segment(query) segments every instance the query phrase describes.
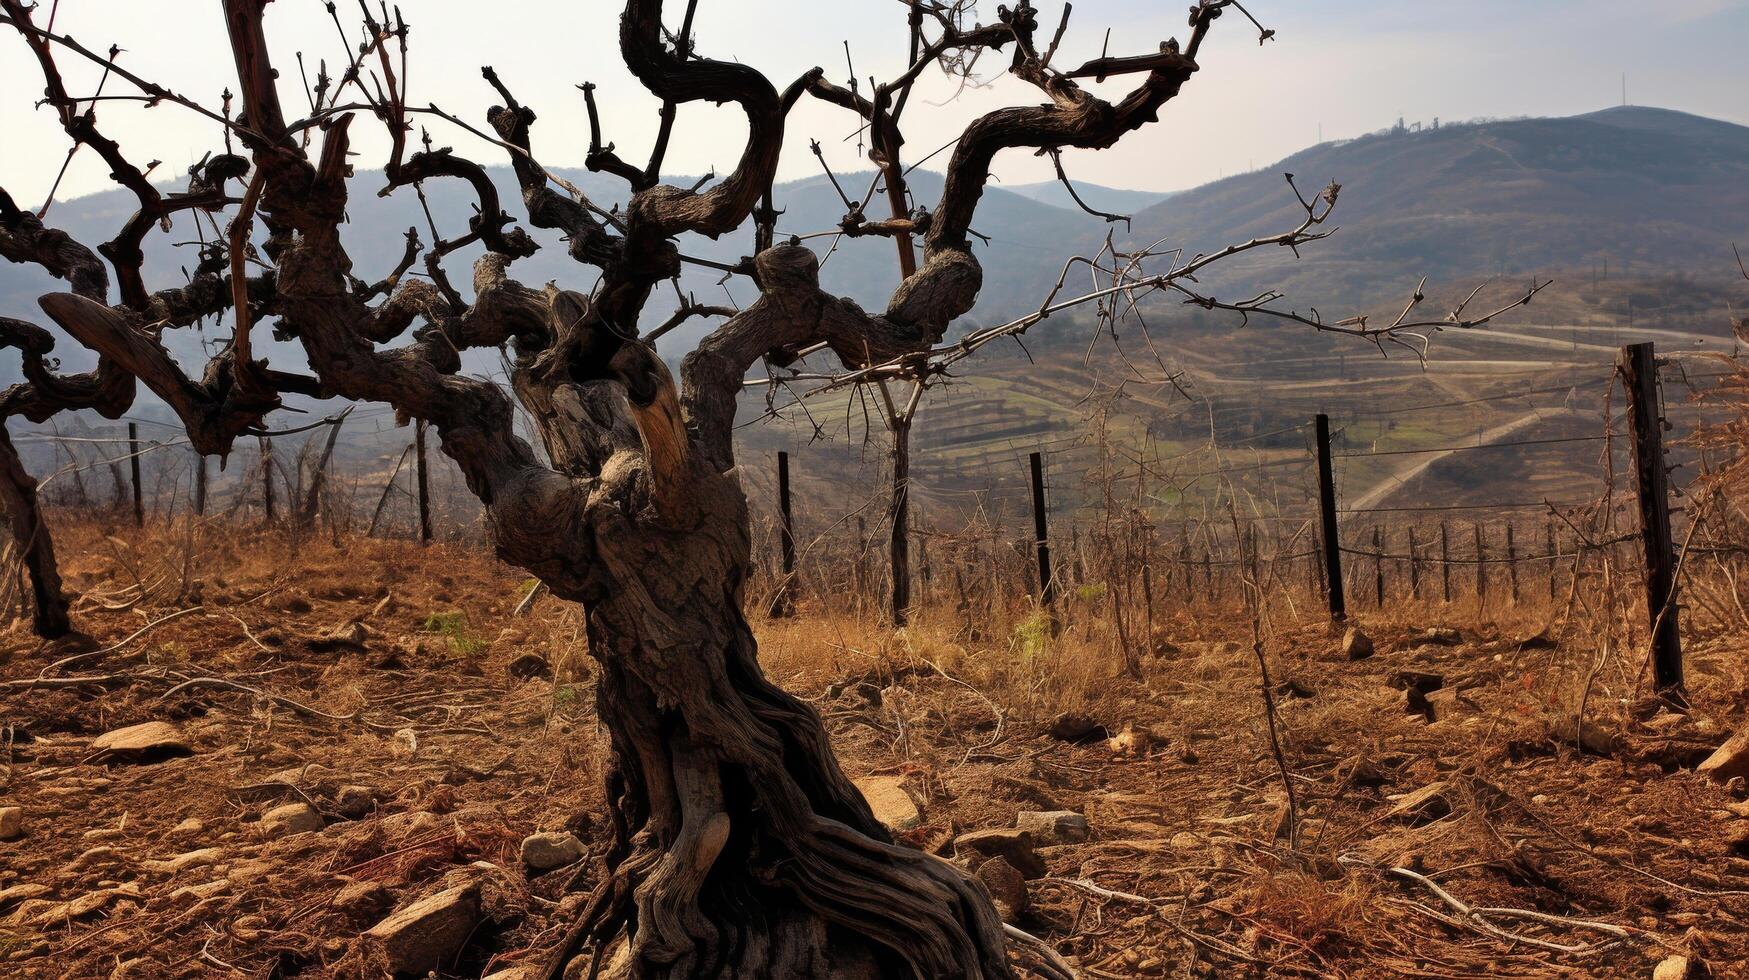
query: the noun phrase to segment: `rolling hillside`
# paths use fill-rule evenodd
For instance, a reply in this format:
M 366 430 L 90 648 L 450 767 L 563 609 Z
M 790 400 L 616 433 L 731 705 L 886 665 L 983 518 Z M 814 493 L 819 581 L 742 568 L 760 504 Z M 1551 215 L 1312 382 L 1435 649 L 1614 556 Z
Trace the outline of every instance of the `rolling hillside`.
M 1231 178 L 1185 193 L 1137 214 L 1132 244 L 1166 238 L 1194 252 L 1289 230 L 1302 214 L 1281 176 L 1293 172 L 1307 195 L 1336 180 L 1343 188 L 1334 221 L 1341 231 L 1307 250 L 1302 261 L 1279 255 L 1235 265 L 1223 279 L 1268 274 L 1265 285 L 1282 284 L 1318 303 L 1362 303 L 1385 290 L 1402 295 L 1422 273 L 1437 281 L 1487 275 L 1526 276 L 1602 268 L 1639 276 L 1679 273 L 1729 275 L 1732 241 L 1749 241 L 1749 128 L 1667 110 L 1625 107 L 1575 117 L 1466 124 L 1419 132 L 1390 133 L 1313 147 L 1261 171 Z
M 1566 119 L 1513 120 L 1390 133 L 1313 147 L 1270 168 L 1169 197 L 1078 185 L 1091 205 L 1136 212 L 1131 242 L 1168 238 L 1194 251 L 1291 228 L 1297 209 L 1279 174 L 1294 171 L 1307 192 L 1341 181 L 1340 233 L 1296 258 L 1277 249 L 1236 263 L 1204 284 L 1229 295 L 1277 285 L 1296 307 L 1348 312 L 1399 304 L 1420 275 L 1430 276 L 1430 310 L 1437 313 L 1475 283 L 1504 272 L 1501 298 L 1523 277 L 1557 275 L 1562 281 L 1530 308 L 1485 331 L 1440 336 L 1427 371 L 1412 359 L 1389 359 L 1350 339 L 1258 323 L 1249 329 L 1160 299 L 1148 315 L 1160 352 L 1195 401 L 1157 385 L 1108 390 L 1131 370 L 1106 339 L 1089 348 L 1090 325 L 1077 315 L 1054 318 L 1028 337 L 1026 352 L 1008 345 L 962 368 L 965 378 L 928 399 L 915 468 L 920 500 L 951 507 L 975 486 L 1020 493 L 1022 449 L 1052 447 L 1077 475 L 1096 467 L 1085 437 L 1095 405 L 1107 406 L 1110 438 L 1133 445 L 1144 438 L 1169 455 L 1217 440 L 1245 440 L 1249 453 L 1295 455 L 1303 440 L 1290 428 L 1319 410 L 1357 420 L 1351 432 L 1371 446 L 1405 447 L 1468 439 L 1550 406 L 1590 405 L 1564 393 L 1431 419 L 1361 425 L 1358 420 L 1379 405 L 1454 402 L 1557 382 L 1584 393 L 1606 376 L 1615 344 L 1656 338 L 1664 351 L 1702 353 L 1729 348 L 1725 306 L 1749 304 L 1730 257 L 1731 241 L 1749 242 L 1749 129 L 1675 112 L 1625 107 Z M 1095 250 L 1108 226 L 1068 207 L 1060 184 L 990 189 L 976 222 L 987 281 L 972 322 L 1000 320 L 1032 308 L 1054 280 L 1066 255 Z M 884 434 L 869 435 L 840 403 L 741 430 L 750 460 L 784 446 L 815 460 L 802 481 L 821 480 L 817 499 L 859 499 L 879 490 Z M 351 242 L 363 276 L 379 275 L 398 253 L 403 229 L 424 223 L 414 197 L 376 198 L 379 175 L 357 177 Z M 870 307 L 882 306 L 895 278 L 892 244 L 884 240 L 841 241 L 825 235 L 808 241 L 825 256 L 824 283 Z M 835 229 L 844 208 L 829 181 L 821 177 L 779 185 L 782 233 L 804 235 Z M 1427 472 L 1416 483 L 1445 492 L 1489 480 L 1561 482 L 1593 470 L 1595 460 L 1525 455 L 1518 465 L 1462 474 Z M 58 203 L 50 219 L 87 242 L 101 241 L 126 217 L 126 197 L 110 193 Z M 516 266 L 521 279 L 587 288 L 592 277 L 567 259 L 556 237 L 536 231 L 543 251 Z M 0 313 L 32 316 L 37 294 L 56 287 L 36 270 L 0 265 Z M 188 259 L 169 244 L 192 234 L 154 235 L 149 266 L 159 284 L 175 282 Z M 427 187 L 441 229 L 459 228 L 469 201 L 452 181 Z M 682 243 L 689 254 L 733 260 L 748 247 L 747 233 Z M 1354 468 L 1355 494 L 1383 492 L 1398 470 Z M 1589 433 L 1593 419 L 1554 413 L 1537 435 Z M 605 205 L 617 200 L 615 182 L 591 174 L 566 172 Z M 724 299 L 716 273 L 697 272 L 685 283 L 702 298 Z M 911 176 L 915 198 L 928 203 L 939 194 L 940 176 L 920 170 Z M 170 341 L 190 364 L 202 352 L 199 332 L 180 331 Z M 265 344 L 276 365 L 294 368 L 301 358 L 291 344 Z M 476 351 L 467 368 L 480 374 L 501 371 L 496 354 Z M 664 352 L 677 357 L 704 325 L 664 341 Z M 864 194 L 870 174 L 839 174 L 847 193 Z M 737 303 L 752 300 L 750 285 L 732 280 L 726 288 Z M 376 454 L 375 443 L 355 427 L 356 454 Z M 90 363 L 77 349 L 62 350 L 67 368 Z M 0 358 L 0 382 L 16 369 L 16 360 Z M 750 397 L 744 418 L 764 407 Z M 451 260 L 458 272 L 473 255 Z

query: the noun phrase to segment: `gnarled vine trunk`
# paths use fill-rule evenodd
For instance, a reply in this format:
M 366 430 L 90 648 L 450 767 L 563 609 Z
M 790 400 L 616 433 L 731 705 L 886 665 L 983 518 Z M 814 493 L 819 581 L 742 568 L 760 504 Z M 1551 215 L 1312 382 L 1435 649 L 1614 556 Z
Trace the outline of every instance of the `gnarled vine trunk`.
M 746 502 L 735 475 L 696 459 L 682 470 L 687 506 L 680 518 L 662 515 L 640 478 L 610 504 L 591 508 L 577 549 L 591 558 L 583 575 L 549 567 L 544 576 L 556 594 L 583 604 L 591 654 L 599 663 L 598 709 L 612 747 L 608 781 L 614 838 L 606 862 L 607 877 L 562 953 L 605 948 L 623 932 L 611 976 L 848 978 L 893 976 L 995 978 L 1008 976 L 1001 925 L 982 886 L 938 858 L 895 844 L 838 765 L 817 712 L 765 679 L 742 604 L 750 551 Z M 527 527 L 498 525 L 501 544 L 518 550 Z
M 27 572 L 32 591 L 34 632 L 46 639 L 57 639 L 68 634 L 71 630 L 67 601 L 63 592 L 51 536 L 43 521 L 37 496 L 37 481 L 26 471 L 4 426 L 0 424 L 0 511 L 7 519 L 18 554 Z
M 611 741 L 612 844 L 598 893 L 551 963 L 582 974 L 616 948 L 609 976 L 648 978 L 1008 980 L 1005 931 L 983 886 L 944 861 L 896 844 L 837 765 L 818 714 L 765 679 L 742 607 L 749 552 L 747 512 L 732 453 L 736 403 L 749 370 L 827 351 L 852 375 L 926 379 L 952 361 L 937 349 L 951 324 L 972 309 L 983 280 L 970 226 L 995 156 L 1005 149 L 1104 148 L 1151 122 L 1192 76 L 1203 37 L 1232 0 L 1194 0 L 1187 40 L 1138 57 L 1104 57 L 1065 73 L 1034 42 L 1038 13 L 1028 0 L 997 8 L 997 23 L 968 25 L 970 5 L 910 2 L 907 70 L 865 95 L 811 70 L 781 90 L 751 66 L 699 56 L 692 37 L 693 3 L 675 31 L 660 0 L 624 0 L 618 44 L 626 68 L 662 105 L 661 128 L 646 166 L 632 166 L 603 136 L 591 86 L 583 85 L 590 126 L 587 166 L 622 178 L 632 191 L 623 209 L 606 210 L 538 165 L 529 138 L 535 117 L 489 66 L 481 74 L 503 100 L 484 115 L 510 158 L 530 225 L 561 232 L 571 257 L 600 271 L 589 293 L 517 283 L 509 267 L 540 247 L 507 213 L 486 169 L 447 148 L 408 147 L 419 122 L 460 119 L 407 99 L 407 27 L 398 11 L 361 3 L 365 32 L 338 80 L 320 72 L 304 118 L 286 112 L 265 31 L 266 0 L 221 0 L 242 106 L 215 113 L 36 23 L 25 0 L 0 0 L 0 19 L 17 30 L 42 66 L 47 98 L 76 146 L 90 147 L 139 201 L 139 210 L 102 253 L 114 268 L 122 302 L 112 307 L 96 256 L 0 198 L 0 257 L 39 264 L 73 287 L 42 298 L 43 312 L 100 359 L 93 376 L 53 378 L 44 359 L 53 342 L 34 325 L 0 322 L 0 345 L 22 349 L 31 383 L 0 394 L 0 420 L 86 406 L 119 415 L 141 380 L 179 415 L 197 452 L 223 456 L 288 394 L 381 402 L 434 428 L 489 516 L 498 553 L 585 610 L 591 653 L 599 662 L 599 714 Z M 817 257 L 797 240 L 778 245 L 773 191 L 788 113 L 805 94 L 853 112 L 873 135 L 869 159 L 883 171 L 892 219 L 873 222 L 847 197 L 842 235 L 894 237 L 902 279 L 878 313 L 820 290 Z M 390 139 L 383 194 L 436 179 L 466 181 L 477 202 L 465 233 L 431 242 L 423 279 L 407 276 L 422 248 L 414 231 L 396 268 L 376 283 L 358 279 L 342 239 L 353 167 L 351 127 L 373 118 Z M 214 154 L 191 170 L 188 192 L 166 196 L 97 129 L 97 110 L 66 90 L 55 51 L 71 51 L 149 95 L 204 114 L 249 154 Z M 1010 71 L 1050 101 L 984 113 L 956 140 L 936 207 L 908 209 L 899 121 L 918 76 L 933 63 L 968 71 L 981 53 L 1008 50 Z M 759 297 L 738 313 L 684 302 L 677 316 L 728 315 L 684 360 L 678 386 L 637 325 L 652 294 L 691 261 L 748 278 Z M 747 119 L 747 137 L 731 173 L 686 189 L 660 180 L 678 106 L 733 103 Z M 186 287 L 146 292 L 141 240 L 179 210 L 220 213 L 237 206 L 229 235 L 208 247 Z M 166 351 L 160 332 L 231 308 L 236 330 L 195 382 Z M 462 373 L 465 350 L 513 353 L 512 390 L 538 430 L 542 453 L 518 432 L 510 398 L 496 383 Z M 311 375 L 274 371 L 252 353 L 251 326 L 267 319 L 302 347 Z M 682 235 L 730 235 L 752 221 L 756 254 L 730 266 L 683 256 Z M 476 243 L 485 246 L 466 297 L 443 269 L 443 256 Z M 1142 76 L 1124 98 L 1110 102 L 1082 89 L 1076 77 Z M 245 254 L 257 220 L 268 233 L 256 256 Z M 250 258 L 270 267 L 249 277 Z

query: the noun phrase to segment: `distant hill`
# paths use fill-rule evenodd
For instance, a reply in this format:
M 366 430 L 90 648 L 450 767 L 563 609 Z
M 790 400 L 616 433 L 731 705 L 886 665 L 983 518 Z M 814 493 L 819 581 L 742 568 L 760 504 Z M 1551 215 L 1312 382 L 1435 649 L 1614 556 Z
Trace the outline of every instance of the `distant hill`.
M 991 188 L 982 200 L 974 229 L 989 240 L 979 248 L 985 269 L 984 289 L 974 317 L 1001 318 L 1037 302 L 1043 275 L 1054 279 L 1064 246 L 1105 227 L 1100 219 L 999 188 Z M 363 171 L 351 180 L 350 223 L 343 232 L 358 275 L 371 280 L 387 273 L 401 254 L 405 229 L 416 226 L 427 245 L 431 237 L 417 199 L 409 188 L 380 199 L 381 172 Z M 883 308 L 898 279 L 894 245 L 887 239 L 814 237 L 807 243 L 825 257 L 821 280 L 826 287 L 871 309 Z M 532 285 L 552 281 L 587 292 L 597 272 L 570 260 L 557 234 L 527 226 L 509 167 L 488 169 L 504 198 L 507 210 L 543 245 L 538 253 L 515 264 L 513 274 Z M 836 230 L 845 210 L 837 192 L 824 176 L 777 185 L 780 235 L 808 235 Z M 48 222 L 93 247 L 113 236 L 133 210 L 131 194 L 117 190 L 55 203 Z M 0 262 L 0 313 L 44 322 L 35 297 L 63 287 L 36 268 Z M 168 234 L 155 233 L 146 240 L 148 285 L 158 288 L 183 282 L 182 269 L 194 262 L 194 247 L 172 244 L 195 241 L 196 233 L 186 220 Z M 458 235 L 473 207 L 471 192 L 460 181 L 432 181 L 425 189 L 440 232 Z M 755 297 L 751 284 L 740 278 L 719 286 L 720 273 L 691 266 L 683 283 L 703 301 L 747 303 Z M 750 227 L 716 241 L 690 236 L 680 244 L 685 254 L 734 262 L 752 249 Z M 605 208 L 624 204 L 624 185 L 616 178 L 563 168 L 556 170 Z M 942 176 L 919 170 L 909 177 L 915 199 L 932 205 L 940 196 Z M 200 355 L 200 336 L 189 330 L 165 335 L 175 354 L 190 362 Z M 477 247 L 453 254 L 445 264 L 458 288 L 467 288 L 469 265 L 481 251 Z M 664 340 L 663 349 L 673 357 L 687 349 L 706 324 L 696 321 Z M 844 191 L 859 198 L 868 192 L 873 173 L 839 174 Z M 68 369 L 84 369 L 93 359 L 68 342 L 59 351 Z M 648 311 L 649 320 L 659 323 L 673 306 L 666 289 Z M 267 348 L 288 366 L 301 359 L 293 345 Z M 498 363 L 495 353 L 474 356 L 469 367 L 486 371 Z M 0 383 L 15 374 L 16 366 L 0 361 Z M 878 195 L 869 212 L 878 217 L 885 203 Z M 688 185 L 691 178 L 675 177 L 671 182 Z
M 1090 207 L 1113 214 L 1132 215 L 1160 203 L 1173 195 L 1167 192 L 1120 189 L 1077 181 L 1074 189 L 1083 202 Z M 1000 189 L 1058 208 L 1079 211 L 1080 207 L 1060 181 L 1046 181 L 1030 184 L 1000 185 Z
M 1427 131 L 1385 133 L 1313 147 L 1268 168 L 1174 195 L 1076 184 L 1091 206 L 1134 215 L 1130 243 L 1167 239 L 1193 252 L 1280 232 L 1296 224 L 1299 211 L 1280 174 L 1293 171 L 1308 195 L 1334 179 L 1344 184 L 1333 238 L 1306 249 L 1300 260 L 1279 250 L 1238 262 L 1209 280 L 1211 287 L 1286 286 L 1293 304 L 1350 308 L 1401 295 L 1424 273 L 1439 285 L 1498 273 L 1513 277 L 1602 268 L 1646 278 L 1675 273 L 1706 278 L 1731 274 L 1730 242 L 1749 242 L 1749 128 L 1668 110 L 1619 108 L 1574 117 L 1462 124 Z M 982 202 L 973 228 L 990 240 L 979 244 L 986 284 L 970 321 L 998 321 L 1032 308 L 1054 281 L 1067 255 L 1095 250 L 1109 226 L 1076 208 L 1059 182 L 991 187 Z M 381 276 L 401 252 L 401 234 L 415 224 L 429 238 L 416 198 L 406 191 L 379 199 L 380 173 L 366 170 L 356 177 L 347 236 L 361 276 Z M 882 307 L 897 278 L 892 244 L 884 239 L 841 240 L 828 236 L 808 240 L 826 259 L 823 284 L 871 308 Z M 834 230 L 845 208 L 823 176 L 782 184 L 776 189 L 781 233 L 803 235 Z M 109 237 L 132 209 L 129 196 L 115 191 L 57 203 L 49 221 L 93 246 Z M 544 248 L 514 268 L 523 281 L 590 288 L 593 271 L 570 261 L 553 233 L 530 229 Z M 0 312 L 40 320 L 34 297 L 59 286 L 34 268 L 0 264 Z M 195 237 L 187 222 L 148 240 L 148 270 L 156 286 L 177 283 L 193 249 L 172 246 Z M 470 213 L 471 199 L 460 181 L 438 181 L 426 188 L 441 231 L 454 235 Z M 695 268 L 684 283 L 703 300 L 749 302 L 751 285 Z M 723 260 L 737 259 L 750 248 L 750 229 L 717 240 L 685 240 L 683 252 Z M 624 200 L 620 181 L 586 172 L 561 171 L 605 207 Z M 941 176 L 920 169 L 909 177 L 916 200 L 932 205 L 940 193 Z M 513 215 L 522 211 L 507 168 L 491 169 Z M 664 351 L 677 355 L 706 326 L 698 323 L 664 341 Z M 181 330 L 170 338 L 180 356 L 198 356 L 199 336 Z M 867 194 L 872 174 L 839 174 L 846 194 Z M 451 257 L 452 279 L 465 284 L 473 251 Z M 296 348 L 269 346 L 278 364 L 296 365 Z M 469 361 L 472 371 L 496 370 L 497 358 L 488 352 Z M 76 349 L 61 350 L 69 369 L 91 363 Z M 665 299 L 652 305 L 651 319 L 666 316 Z M 2 361 L 0 381 L 16 370 L 15 362 Z
M 1251 285 L 1288 285 L 1298 301 L 1361 303 L 1386 291 L 1405 292 L 1422 273 L 1441 281 L 1495 274 L 1518 277 L 1603 267 L 1640 276 L 1679 273 L 1708 277 L 1730 274 L 1730 243 L 1749 240 L 1749 128 L 1668 110 L 1624 107 L 1574 117 L 1465 124 L 1418 132 L 1385 133 L 1307 149 L 1265 170 L 1224 179 L 1136 214 L 1132 243 L 1167 238 L 1196 252 L 1289 230 L 1302 214 L 1281 176 L 1291 171 L 1308 196 L 1335 180 L 1343 187 L 1334 220 L 1341 232 L 1306 249 L 1301 260 L 1279 253 L 1237 264 L 1216 282 L 1243 274 Z

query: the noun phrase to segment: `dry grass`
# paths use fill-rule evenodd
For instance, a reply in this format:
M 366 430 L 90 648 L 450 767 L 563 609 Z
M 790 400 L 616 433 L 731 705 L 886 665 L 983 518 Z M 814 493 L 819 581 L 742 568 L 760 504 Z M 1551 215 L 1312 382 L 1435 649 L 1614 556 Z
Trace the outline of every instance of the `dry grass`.
M 1689 636 L 1694 715 L 1671 723 L 1646 714 L 1632 609 L 1575 608 L 1527 585 L 1518 605 L 1400 601 L 1355 615 L 1379 646 L 1373 659 L 1349 663 L 1310 593 L 1274 590 L 1262 619 L 1285 756 L 1299 803 L 1298 844 L 1289 838 L 1280 775 L 1271 753 L 1246 614 L 1233 605 L 1162 594 L 1131 680 L 1108 607 L 1069 586 L 1057 631 L 1020 600 L 972 617 L 940 593 L 899 633 L 851 597 L 805 595 L 798 617 L 755 622 L 767 671 L 820 709 L 851 775 L 902 774 L 926 817 L 910 841 L 948 854 L 957 831 L 1011 825 L 1018 810 L 1069 808 L 1090 818 L 1092 839 L 1043 849 L 1050 876 L 1035 883 L 1026 926 L 1075 959 L 1086 976 L 1634 976 L 1672 946 L 1706 957 L 1723 976 L 1749 954 L 1749 859 L 1738 853 L 1737 797 L 1682 770 L 1742 723 L 1749 702 L 1745 632 L 1701 620 Z M 166 670 L 228 678 L 352 721 L 302 715 L 281 702 L 211 687 L 164 698 L 161 682 L 0 694 L 0 712 L 13 728 L 0 793 L 27 810 L 28 846 L 1 843 L 0 886 L 43 883 L 51 893 L 0 910 L 0 954 L 12 976 L 76 976 L 197 976 L 212 968 L 200 951 L 257 974 L 358 975 L 350 940 L 379 913 L 331 906 L 349 880 L 377 881 L 399 902 L 467 874 L 490 874 L 493 918 L 457 969 L 518 962 L 550 945 L 574 908 L 561 874 L 525 878 L 511 851 L 524 833 L 570 827 L 600 851 L 602 745 L 579 611 L 549 598 L 513 619 L 527 578 L 460 545 L 313 540 L 214 525 L 191 540 L 179 527 L 115 532 L 74 523 L 59 538 L 82 625 L 104 646 L 196 602 L 202 611 L 165 624 L 87 668 L 118 672 Z M 1599 919 L 1635 929 L 1631 941 L 1581 956 L 1498 942 L 1460 924 L 1427 890 L 1379 870 L 1398 865 L 1426 873 L 1467 902 Z M 300 793 L 329 808 L 340 785 L 357 782 L 380 792 L 376 812 L 311 835 L 273 840 L 254 821 L 291 792 L 249 790 L 296 766 Z M 196 753 L 152 766 L 91 765 L 85 747 L 98 732 L 151 718 L 179 721 Z M 1045 732 L 1064 711 L 1146 736 L 1140 752 L 1056 741 Z M 67 651 L 40 646 L 16 623 L 0 636 L 0 679 L 30 678 Z M 1410 712 L 1393 676 L 1409 670 L 1443 675 L 1434 719 Z M 46 909 L 115 884 L 138 886 L 93 915 L 38 921 Z M 202 845 L 224 848 L 223 863 L 164 877 L 143 865 Z M 1439 783 L 1445 812 L 1393 817 L 1394 798 Z M 1580 701 L 1612 743 L 1582 754 L 1574 745 Z M 556 680 L 515 680 L 508 663 L 531 652 L 549 659 Z M 1501 923 L 1551 941 L 1581 943 L 1598 937 L 1563 928 Z M 114 866 L 80 866 L 75 858 L 99 844 L 122 852 Z M 228 879 L 224 892 L 192 901 L 177 889 Z M 1433 625 L 1461 631 L 1453 646 L 1419 642 Z M 333 644 L 335 629 L 361 622 L 362 645 Z M 149 595 L 125 610 L 120 597 L 144 583 Z M 206 825 L 196 836 L 172 833 L 187 818 Z

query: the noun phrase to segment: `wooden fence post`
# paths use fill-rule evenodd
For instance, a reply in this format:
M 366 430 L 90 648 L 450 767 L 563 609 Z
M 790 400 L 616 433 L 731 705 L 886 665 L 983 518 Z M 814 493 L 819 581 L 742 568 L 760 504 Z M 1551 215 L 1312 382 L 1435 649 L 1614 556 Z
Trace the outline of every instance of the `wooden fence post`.
M 208 481 L 207 460 L 205 455 L 197 451 L 195 455 L 195 465 L 194 508 L 196 516 L 205 516 L 207 501 L 207 487 Z
M 128 422 L 128 431 L 134 517 L 136 528 L 143 527 L 144 514 L 143 503 L 141 451 L 138 439 L 137 423 Z
M 894 628 L 907 626 L 910 604 L 910 571 L 909 448 L 910 420 L 895 414 L 891 420 L 893 465 L 890 510 L 890 554 L 891 572 L 890 613 Z
M 1551 519 L 1547 524 L 1546 532 L 1547 536 L 1547 552 L 1549 556 L 1548 585 L 1548 594 L 1550 599 L 1554 599 L 1556 595 L 1556 571 L 1559 565 L 1559 552 L 1554 523 Z
M 1442 578 L 1442 601 L 1448 605 L 1452 598 L 1451 583 L 1451 568 L 1449 546 L 1449 535 L 1447 523 L 1443 519 L 1440 523 L 1440 558 Z
M 1668 500 L 1668 473 L 1663 454 L 1658 378 L 1652 343 L 1623 346 L 1617 365 L 1628 400 L 1628 415 L 1641 524 L 1649 623 L 1652 637 L 1655 683 L 1659 693 L 1678 703 L 1686 703 L 1680 639 L 1675 557 Z
M 1519 598 L 1518 567 L 1513 525 L 1508 523 L 1505 531 L 1507 566 L 1509 581 L 1510 597 L 1512 604 L 1516 605 Z
M 415 451 L 417 467 L 417 497 L 419 516 L 419 540 L 422 545 L 429 543 L 433 538 L 429 501 L 429 491 L 428 468 L 426 448 L 426 422 L 422 419 L 415 422 Z
M 1385 600 L 1385 582 L 1382 534 L 1379 525 L 1374 525 L 1372 532 L 1372 540 L 1375 568 L 1375 605 L 1382 608 Z
M 1420 580 L 1420 564 L 1418 546 L 1415 527 L 1411 525 L 1407 528 L 1408 538 L 1409 569 L 1410 583 L 1410 592 L 1412 600 L 1418 600 L 1422 599 Z
M 774 595 L 769 612 L 772 617 L 785 617 L 792 611 L 791 599 L 795 570 L 795 547 L 792 510 L 789 453 L 781 450 L 778 454 L 778 481 L 780 520 L 781 577 Z
M 1338 531 L 1328 415 L 1319 413 L 1315 421 L 1318 462 L 1319 494 L 1322 530 L 1321 534 L 1328 607 L 1332 620 L 1345 621 L 1346 613 Z
M 271 439 L 264 436 L 258 438 L 258 447 L 261 460 L 261 474 L 263 494 L 264 518 L 265 523 L 271 525 L 275 519 L 276 504 L 273 483 L 273 453 Z
M 1030 469 L 1034 522 L 1034 549 L 1041 602 L 1048 608 L 1054 607 L 1055 592 L 1048 540 L 1048 529 L 1042 459 L 1042 452 L 1033 452 L 1030 456 Z
M 1487 583 L 1483 532 L 1480 522 L 1475 522 L 1473 526 L 1474 549 L 1476 562 L 1476 595 L 1478 602 L 1485 598 Z

